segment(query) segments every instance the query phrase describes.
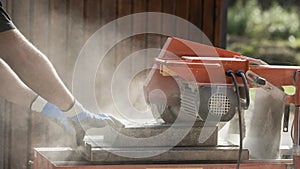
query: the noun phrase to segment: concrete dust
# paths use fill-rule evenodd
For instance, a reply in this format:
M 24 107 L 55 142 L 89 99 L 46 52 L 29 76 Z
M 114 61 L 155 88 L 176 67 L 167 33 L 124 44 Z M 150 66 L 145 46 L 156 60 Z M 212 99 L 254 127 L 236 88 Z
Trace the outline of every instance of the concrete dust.
M 141 51 L 144 49 L 142 48 L 135 47 L 131 40 L 125 40 L 120 42 L 106 54 L 99 66 L 98 69 L 97 75 L 95 79 L 95 92 L 97 100 L 98 106 L 102 112 L 106 113 L 110 113 L 118 117 L 131 121 L 144 121 L 153 120 L 153 117 L 148 106 L 145 101 L 143 88 L 149 69 L 146 68 L 150 65 L 152 67 L 154 59 L 153 60 L 149 59 L 157 56 L 147 56 L 147 51 Z M 116 85 L 114 84 L 113 77 L 119 68 L 120 64 L 124 64 L 124 62 L 129 63 L 127 66 L 121 68 L 122 70 L 118 72 L 118 79 L 115 79 L 118 84 Z M 119 94 L 120 95 L 122 103 L 118 102 L 112 97 L 112 93 L 117 93 L 117 98 Z M 135 72 L 134 68 L 139 67 L 137 64 L 140 64 L 140 66 L 145 68 L 144 70 L 139 72 Z M 132 58 L 128 58 L 131 54 L 136 55 L 140 58 L 138 61 Z M 136 75 L 134 77 L 130 77 L 131 73 Z M 139 43 L 145 43 L 142 39 Z M 136 41 L 135 37 L 131 37 Z M 130 84 L 126 84 L 129 80 Z M 134 48 L 136 51 L 131 50 Z M 134 110 L 131 113 L 130 110 Z M 126 95 L 126 98 L 123 96 Z

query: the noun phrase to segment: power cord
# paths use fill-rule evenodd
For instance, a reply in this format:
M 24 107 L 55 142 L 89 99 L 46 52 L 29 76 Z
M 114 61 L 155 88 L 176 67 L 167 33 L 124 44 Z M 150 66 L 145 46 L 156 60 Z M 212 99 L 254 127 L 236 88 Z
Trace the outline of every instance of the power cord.
M 236 73 L 236 75 L 241 77 L 244 85 L 246 100 L 246 106 L 245 104 L 244 109 L 248 109 L 248 108 L 250 104 L 250 100 L 249 89 L 246 76 L 242 70 L 238 70 Z
M 237 162 L 236 169 L 239 169 L 240 167 L 241 158 L 243 146 L 243 141 L 242 134 L 243 136 L 242 129 L 242 123 L 241 106 L 240 95 L 238 86 L 237 81 L 235 75 L 232 70 L 228 70 L 227 72 L 226 70 L 226 75 L 231 77 L 233 81 L 235 88 L 237 96 L 238 109 L 239 129 L 239 137 L 240 135 L 239 142 L 239 152 Z

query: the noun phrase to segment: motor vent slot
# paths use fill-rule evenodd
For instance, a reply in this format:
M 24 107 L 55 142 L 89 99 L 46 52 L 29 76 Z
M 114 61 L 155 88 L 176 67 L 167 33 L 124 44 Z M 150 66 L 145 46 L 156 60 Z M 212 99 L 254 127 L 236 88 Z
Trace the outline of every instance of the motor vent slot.
M 209 113 L 219 116 L 221 116 L 225 115 L 229 112 L 231 104 L 229 98 L 225 95 L 221 93 L 216 93 L 210 97 L 208 104 L 209 109 Z

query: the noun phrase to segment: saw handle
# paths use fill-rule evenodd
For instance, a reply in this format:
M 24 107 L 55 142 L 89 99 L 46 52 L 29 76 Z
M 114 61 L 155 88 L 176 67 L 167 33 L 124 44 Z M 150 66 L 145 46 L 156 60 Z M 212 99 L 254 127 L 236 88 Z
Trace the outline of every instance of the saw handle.
M 290 104 L 286 104 L 285 107 L 284 111 L 283 126 L 283 132 L 288 132 L 289 122 L 289 118 L 290 108 Z

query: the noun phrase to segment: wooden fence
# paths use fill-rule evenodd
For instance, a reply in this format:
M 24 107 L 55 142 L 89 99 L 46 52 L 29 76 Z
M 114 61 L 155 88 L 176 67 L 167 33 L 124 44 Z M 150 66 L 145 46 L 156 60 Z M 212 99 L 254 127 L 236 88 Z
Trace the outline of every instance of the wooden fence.
M 58 73 L 66 84 L 70 88 L 75 61 L 83 45 L 90 36 L 103 25 L 117 18 L 130 14 L 140 12 L 160 12 L 172 14 L 188 20 L 202 30 L 215 46 L 225 47 L 226 0 L 1 0 L 16 25 L 23 34 L 35 45 L 43 52 L 47 55 L 55 67 Z M 59 127 L 53 124 L 38 114 L 30 111 L 26 108 L 17 106 L 3 100 L 0 101 L 0 168 L 5 169 L 31 169 L 32 147 L 49 146 L 65 146 L 69 143 L 61 138 L 62 131 Z M 129 40 L 122 42 L 128 46 L 128 43 L 135 47 L 132 51 L 143 48 L 154 47 L 160 47 L 163 43 L 166 37 L 160 35 L 144 34 Z M 118 44 L 111 57 L 111 62 L 119 63 L 123 58 L 124 53 L 120 52 L 120 47 L 122 50 L 122 44 Z M 123 27 L 134 27 L 134 24 L 122 25 Z M 173 27 L 174 31 L 179 32 L 183 30 L 176 30 L 176 26 Z M 157 22 L 159 27 L 163 22 Z

